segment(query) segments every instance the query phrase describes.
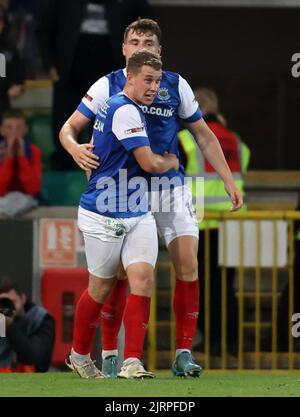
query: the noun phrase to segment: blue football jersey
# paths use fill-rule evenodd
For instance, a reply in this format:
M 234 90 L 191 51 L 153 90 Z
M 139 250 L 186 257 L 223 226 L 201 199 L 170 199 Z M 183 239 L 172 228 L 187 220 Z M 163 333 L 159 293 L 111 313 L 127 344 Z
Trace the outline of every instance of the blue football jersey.
M 188 123 L 192 123 L 202 118 L 202 114 L 191 88 L 185 79 L 178 74 L 168 71 L 163 71 L 161 83 L 158 93 L 151 106 L 143 105 L 140 106 L 144 114 L 147 125 L 147 131 L 151 146 L 152 152 L 163 155 L 166 152 L 174 153 L 179 157 L 178 139 L 177 135 L 180 119 Z M 126 82 L 126 70 L 122 69 L 113 72 L 99 79 L 89 90 L 77 108 L 80 112 L 91 119 L 94 118 L 101 103 L 110 96 L 123 90 Z M 184 169 L 181 164 L 179 171 L 171 170 L 162 175 L 170 178 L 178 176 L 183 182 L 184 174 Z M 162 176 L 159 174 L 152 174 L 153 176 Z
M 147 197 L 148 185 L 146 178 L 148 174 L 140 167 L 131 151 L 142 146 L 150 146 L 146 128 L 145 118 L 139 106 L 130 99 L 122 92 L 103 102 L 97 111 L 93 129 L 93 135 L 94 153 L 100 157 L 100 167 L 92 171 L 87 190 L 81 197 L 80 206 L 87 210 L 110 217 L 128 218 L 143 215 L 148 211 L 148 201 Z

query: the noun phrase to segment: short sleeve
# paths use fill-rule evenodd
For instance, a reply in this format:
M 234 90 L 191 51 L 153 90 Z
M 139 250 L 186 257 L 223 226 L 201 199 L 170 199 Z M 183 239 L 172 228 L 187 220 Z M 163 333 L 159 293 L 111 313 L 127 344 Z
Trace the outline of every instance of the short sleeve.
M 103 102 L 109 98 L 109 82 L 107 76 L 102 77 L 93 84 L 82 99 L 82 100 L 77 109 L 77 110 L 90 119 L 94 119 L 96 115 L 98 110 L 101 106 Z
M 112 122 L 112 130 L 115 135 L 125 148 L 127 150 L 131 150 L 138 147 L 143 146 L 150 146 L 149 140 L 147 134 L 144 122 L 138 109 L 132 104 L 127 104 L 120 107 L 115 111 Z
M 201 119 L 202 113 L 199 107 L 198 103 L 190 86 L 186 80 L 179 75 L 179 85 L 178 85 L 181 102 L 178 112 L 179 117 L 185 121 L 191 123 Z

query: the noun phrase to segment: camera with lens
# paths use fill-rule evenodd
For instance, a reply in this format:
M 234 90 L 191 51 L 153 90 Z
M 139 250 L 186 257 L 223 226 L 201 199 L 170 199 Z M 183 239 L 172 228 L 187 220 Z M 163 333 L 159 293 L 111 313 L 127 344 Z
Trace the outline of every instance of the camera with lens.
M 8 317 L 13 317 L 15 311 L 15 307 L 13 302 L 8 298 L 0 298 L 0 313 Z

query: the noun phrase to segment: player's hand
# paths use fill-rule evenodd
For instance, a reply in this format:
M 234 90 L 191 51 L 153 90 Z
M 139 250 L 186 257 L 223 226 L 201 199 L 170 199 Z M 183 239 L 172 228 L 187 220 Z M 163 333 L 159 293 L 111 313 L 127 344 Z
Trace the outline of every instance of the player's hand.
M 7 151 L 7 155 L 10 156 L 14 156 L 15 153 L 17 140 L 15 136 L 13 135 L 11 135 L 6 137 Z
M 232 203 L 232 207 L 230 211 L 236 211 L 240 209 L 243 205 L 243 197 L 241 192 L 236 186 L 233 180 L 224 184 L 225 188 L 226 191 L 230 198 Z
M 97 169 L 100 165 L 99 161 L 99 157 L 92 152 L 94 145 L 90 144 L 91 143 L 87 143 L 85 144 L 76 144 L 73 148 L 71 152 L 72 157 L 80 168 L 87 172 L 89 172 L 93 169 Z
M 20 136 L 16 138 L 16 142 L 18 143 L 18 155 L 20 156 L 24 155 L 25 151 L 25 145 L 24 138 Z
M 171 161 L 172 165 L 172 169 L 177 170 L 179 169 L 179 161 L 176 155 L 172 153 L 165 152 L 164 157 L 165 158 Z

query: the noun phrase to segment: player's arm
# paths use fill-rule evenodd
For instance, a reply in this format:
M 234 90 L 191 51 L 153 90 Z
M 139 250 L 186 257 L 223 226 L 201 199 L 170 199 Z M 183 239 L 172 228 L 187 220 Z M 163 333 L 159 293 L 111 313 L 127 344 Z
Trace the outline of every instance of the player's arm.
M 93 84 L 83 98 L 77 109 L 66 122 L 63 126 L 60 132 L 60 141 L 63 147 L 68 151 L 80 168 L 86 171 L 87 173 L 94 169 L 98 168 L 99 164 L 98 162 L 99 158 L 92 153 L 93 145 L 91 144 L 78 144 L 78 136 L 90 123 L 94 121 L 97 112 L 101 105 L 109 96 L 109 86 L 107 77 L 102 77 Z
M 236 186 L 232 174 L 224 156 L 223 152 L 218 140 L 214 134 L 203 119 L 204 118 L 188 124 L 188 127 L 194 137 L 204 156 L 214 168 L 223 180 L 225 188 L 233 204 L 231 211 L 235 211 L 241 208 L 243 204 L 243 198 L 240 190 Z
M 225 158 L 219 142 L 214 134 L 209 128 L 203 119 L 201 111 L 193 92 L 186 80 L 179 76 L 179 82 L 178 86 L 181 103 L 179 107 L 178 114 L 187 124 L 187 126 L 191 132 L 200 148 L 204 156 L 210 163 L 221 177 L 223 179 L 225 188 L 232 202 L 232 211 L 238 210 L 243 204 L 243 198 L 241 192 L 236 186 L 232 175 Z
M 91 120 L 77 110 L 76 110 L 65 123 L 62 128 L 59 135 L 60 141 L 62 145 L 73 158 L 80 168 L 86 171 L 90 171 L 91 169 L 95 169 L 99 167 L 98 156 L 92 153 L 92 151 L 94 146 L 91 143 L 81 144 L 78 143 L 78 137 L 81 132 L 88 126 Z
M 171 169 L 179 170 L 179 162 L 175 154 L 171 154 L 159 155 L 152 152 L 144 123 L 139 112 L 135 106 L 131 104 L 127 104 L 117 109 L 114 114 L 112 122 L 112 130 L 117 138 L 127 151 L 132 151 L 135 158 L 143 170 L 149 173 L 163 173 Z
M 143 146 L 133 150 L 133 153 L 138 163 L 145 172 L 152 173 L 163 173 L 171 169 L 179 170 L 179 161 L 175 154 L 167 153 L 163 156 L 153 153 L 150 146 Z

